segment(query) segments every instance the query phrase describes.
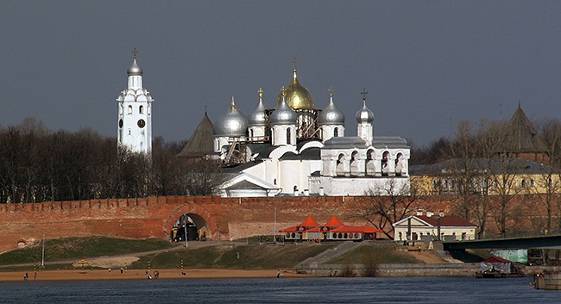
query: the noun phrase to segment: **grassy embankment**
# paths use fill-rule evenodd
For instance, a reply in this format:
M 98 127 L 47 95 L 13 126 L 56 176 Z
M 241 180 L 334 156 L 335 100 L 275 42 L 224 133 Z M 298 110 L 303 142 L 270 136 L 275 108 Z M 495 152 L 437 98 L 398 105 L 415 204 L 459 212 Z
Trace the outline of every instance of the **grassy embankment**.
M 173 245 L 164 240 L 158 239 L 134 240 L 103 237 L 90 237 L 88 238 L 68 238 L 48 240 L 45 243 L 45 257 L 47 261 L 74 260 L 83 258 L 105 256 L 111 256 L 169 248 Z M 5 265 L 25 263 L 40 263 L 42 247 L 40 243 L 33 246 L 0 254 L 0 265 Z
M 291 244 L 281 245 L 265 244 L 263 245 L 221 246 L 206 247 L 195 249 L 186 249 L 179 251 L 160 253 L 141 257 L 139 261 L 133 263 L 130 268 L 176 268 L 182 266 L 186 268 L 222 268 L 245 269 L 267 269 L 290 268 L 295 266 L 302 261 L 318 254 L 335 246 L 334 244 Z

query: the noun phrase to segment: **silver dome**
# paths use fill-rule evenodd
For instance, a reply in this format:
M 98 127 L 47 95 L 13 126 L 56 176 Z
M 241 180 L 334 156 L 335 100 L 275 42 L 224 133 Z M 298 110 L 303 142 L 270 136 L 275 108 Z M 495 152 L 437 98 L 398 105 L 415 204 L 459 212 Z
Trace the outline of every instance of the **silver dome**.
M 356 119 L 358 123 L 373 123 L 374 119 L 374 117 L 373 113 L 366 105 L 366 100 L 367 99 L 363 98 L 363 104 L 362 109 L 357 112 L 356 113 Z
M 262 126 L 266 125 L 266 119 L 267 119 L 265 111 L 265 107 L 263 101 L 263 90 L 260 88 L 258 92 L 258 100 L 259 98 L 258 104 L 256 109 L 251 115 L 249 118 L 249 126 Z
M 283 86 L 282 93 L 282 97 L 281 102 L 276 110 L 274 110 L 270 117 L 272 125 L 283 125 L 296 124 L 297 118 L 297 113 L 293 110 L 287 105 L 285 95 L 285 90 Z
M 137 63 L 136 54 L 133 58 L 133 62 L 131 66 L 127 71 L 128 76 L 141 76 L 143 75 L 143 71 L 142 69 Z
M 321 112 L 318 117 L 318 125 L 344 125 L 345 118 L 343 113 L 337 109 L 333 101 L 333 93 L 330 93 L 329 103 Z
M 247 132 L 247 120 L 241 112 L 239 112 L 234 100 L 233 96 L 230 105 L 229 111 L 218 123 L 215 127 L 215 136 L 221 136 L 234 137 L 245 136 Z

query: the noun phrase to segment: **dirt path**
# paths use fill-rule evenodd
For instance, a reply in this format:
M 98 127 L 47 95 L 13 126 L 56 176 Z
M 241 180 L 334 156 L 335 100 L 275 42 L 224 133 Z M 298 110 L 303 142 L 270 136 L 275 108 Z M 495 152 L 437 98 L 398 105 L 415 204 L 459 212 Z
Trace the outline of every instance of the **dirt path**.
M 24 274 L 28 274 L 28 282 L 39 281 L 76 280 L 147 280 L 148 278 L 145 270 L 127 270 L 122 273 L 118 270 L 58 270 L 54 271 L 24 272 L 26 271 L 11 272 L 0 272 L 0 281 L 24 281 Z M 215 279 L 222 278 L 276 278 L 279 270 L 249 270 L 227 269 L 187 269 L 183 270 L 175 269 L 154 269 L 148 273 L 153 280 L 158 272 L 160 279 L 190 279 L 211 278 Z M 307 277 L 310 275 L 297 274 L 291 271 L 282 271 L 280 276 L 284 278 L 299 277 Z

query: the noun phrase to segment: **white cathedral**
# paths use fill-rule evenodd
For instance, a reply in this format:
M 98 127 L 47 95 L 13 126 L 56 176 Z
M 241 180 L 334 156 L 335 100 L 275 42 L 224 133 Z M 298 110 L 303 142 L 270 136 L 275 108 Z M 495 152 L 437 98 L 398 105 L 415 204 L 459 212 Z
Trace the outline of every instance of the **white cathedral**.
M 274 108 L 266 108 L 263 89 L 259 89 L 256 110 L 248 117 L 241 113 L 232 96 L 227 112 L 216 124 L 212 124 L 206 113 L 194 133 L 178 156 L 198 159 L 202 158 L 220 160 L 223 165 L 225 180 L 219 187 L 218 194 L 225 197 L 253 197 L 287 195 L 299 196 L 303 195 L 352 196 L 371 195 L 408 194 L 409 187 L 408 161 L 410 157 L 410 148 L 405 139 L 400 137 L 374 136 L 374 114 L 367 106 L 366 91 L 362 93 L 362 104 L 356 115 L 356 136 L 345 136 L 345 116 L 336 107 L 332 90 L 326 107 L 320 110 L 316 107 L 309 91 L 301 85 L 296 69 L 294 67 L 291 81 L 277 96 Z M 142 71 L 134 54 L 132 66 L 128 70 L 128 88 L 122 91 L 118 98 L 118 143 L 135 152 L 151 154 L 151 117 L 152 97 L 142 84 Z

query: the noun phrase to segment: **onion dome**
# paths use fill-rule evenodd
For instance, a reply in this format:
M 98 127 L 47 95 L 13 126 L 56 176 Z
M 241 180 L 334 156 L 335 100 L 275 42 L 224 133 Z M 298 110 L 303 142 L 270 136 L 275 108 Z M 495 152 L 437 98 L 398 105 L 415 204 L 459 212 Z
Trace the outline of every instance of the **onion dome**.
M 137 60 L 137 54 L 138 52 L 136 48 L 133 51 L 133 62 L 131 66 L 127 71 L 128 76 L 142 76 L 143 72 L 142 68 L 138 65 Z
M 232 97 L 230 105 L 229 111 L 217 124 L 215 130 L 215 135 L 218 136 L 236 137 L 245 136 L 247 132 L 247 119 L 243 115 L 238 109 L 235 103 L 234 97 Z
M 266 119 L 267 119 L 265 111 L 265 107 L 263 101 L 264 92 L 262 88 L 261 87 L 258 91 L 258 103 L 257 107 L 254 112 L 253 112 L 249 118 L 249 125 L 252 126 L 262 126 L 266 125 Z
M 374 120 L 374 116 L 372 111 L 366 106 L 366 95 L 364 92 L 362 101 L 363 103 L 362 109 L 357 112 L 356 113 L 356 117 L 357 123 L 367 123 L 371 124 Z
M 344 125 L 344 114 L 336 108 L 333 100 L 334 92 L 330 91 L 329 103 L 321 112 L 318 116 L 318 125 Z
M 314 108 L 314 104 L 310 92 L 304 87 L 300 84 L 297 73 L 296 67 L 293 70 L 293 75 L 291 83 L 287 86 L 285 94 L 286 101 L 289 107 L 295 110 L 305 109 L 310 110 Z M 280 105 L 281 99 L 282 99 L 280 93 L 277 99 L 277 105 Z
M 297 120 L 297 114 L 287 105 L 286 100 L 286 91 L 283 86 L 281 93 L 281 100 L 280 104 L 276 110 L 272 113 L 270 118 L 272 125 L 295 125 Z

